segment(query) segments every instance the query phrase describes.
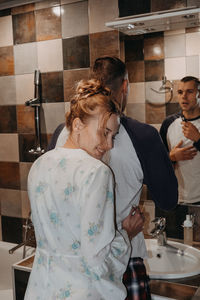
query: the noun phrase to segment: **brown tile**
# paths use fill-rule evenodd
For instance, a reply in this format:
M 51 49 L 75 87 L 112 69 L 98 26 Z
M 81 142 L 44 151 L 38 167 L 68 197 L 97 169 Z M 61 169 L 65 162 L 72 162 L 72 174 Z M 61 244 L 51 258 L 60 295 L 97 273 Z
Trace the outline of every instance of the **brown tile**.
M 87 69 L 75 70 L 65 70 L 64 73 L 64 98 L 66 102 L 69 101 L 70 101 L 70 97 L 74 94 L 75 85 L 79 80 L 84 79 L 88 79 L 90 76 L 90 70 L 88 67 Z
M 178 103 L 178 91 L 177 93 L 178 89 L 178 86 L 180 81 L 178 80 L 173 80 L 172 83 L 173 93 L 173 97 L 171 101 L 173 103 Z M 169 98 L 166 94 L 166 103 L 168 98 Z
M 35 19 L 34 12 L 27 12 L 29 13 L 25 13 L 16 15 L 13 16 L 13 32 L 14 44 L 20 44 L 33 42 L 37 41 L 36 40 Z
M 128 103 L 126 109 L 126 115 L 131 118 L 136 119 L 141 122 L 145 122 L 145 104 L 143 103 Z
M 16 133 L 17 131 L 17 127 L 16 110 L 16 106 L 9 105 L 11 106 L 0 106 L 0 133 Z
M 159 60 L 157 61 L 153 60 L 155 61 L 145 61 L 145 81 L 157 81 L 162 80 L 162 79 L 164 75 L 164 60 Z
M 18 243 L 18 244 L 22 242 L 23 232 L 23 222 L 24 222 L 22 218 L 18 218 L 5 216 L 2 216 L 2 240 L 8 242 L 14 243 Z
M 33 2 L 32 4 L 28 4 L 24 5 L 11 8 L 11 11 L 12 15 L 25 13 L 29 12 L 34 11 L 35 7 L 35 5 Z
M 151 37 L 147 38 L 144 38 L 144 59 L 147 60 L 160 60 L 164 58 L 164 39 L 163 34 L 160 34 L 160 36 Z
M 34 112 L 34 108 L 32 107 L 28 107 L 24 105 L 18 105 L 16 106 L 17 112 L 17 125 L 18 133 L 35 133 L 35 123 Z
M 146 111 L 146 123 L 151 124 L 158 124 L 162 123 L 166 116 L 165 105 L 159 106 L 160 105 L 155 105 L 147 103 L 146 102 L 146 107 L 145 105 Z
M 180 107 L 178 103 L 167 103 L 166 106 L 166 116 L 173 115 L 171 114 L 178 113 L 180 111 Z
M 83 36 L 75 37 L 73 38 L 63 39 L 63 60 L 64 68 L 65 70 L 72 69 L 85 68 L 89 67 L 90 63 L 89 58 L 89 37 L 90 36 L 87 35 Z
M 21 207 L 22 209 L 21 200 L 21 194 L 20 190 L 4 189 L 0 189 L 1 208 L 1 215 L 5 216 L 16 217 L 21 217 L 22 215 L 22 214 Z
M 137 82 L 144 82 L 145 80 L 144 65 L 144 61 L 133 61 L 131 62 L 127 62 L 126 64 L 128 72 L 129 79 L 130 83 Z
M 96 58 L 106 55 L 119 57 L 120 55 L 119 35 L 120 34 L 116 31 L 110 31 L 106 32 L 102 32 L 91 34 L 90 35 L 90 65 L 93 66 L 93 64 Z
M 196 27 L 186 28 L 186 33 L 200 32 L 200 26 Z
M 139 36 L 141 37 L 131 37 L 126 38 L 124 42 L 125 44 L 125 60 L 126 62 L 133 61 L 140 61 L 144 59 L 144 41 L 143 36 Z
M 200 242 L 200 207 L 195 206 L 197 207 L 188 206 L 188 213 L 190 214 L 194 214 L 195 218 L 194 216 L 194 223 L 193 236 L 193 240 L 197 242 Z
M 14 75 L 14 61 L 13 46 L 9 46 L 5 47 L 0 47 L 0 76 Z
M 41 74 L 42 86 L 42 102 L 48 103 L 53 102 L 62 102 L 64 101 L 63 82 L 63 72 L 49 72 L 47 73 L 43 73 Z
M 24 162 L 20 162 L 19 166 L 20 174 L 20 182 L 21 190 L 22 190 L 26 191 L 27 189 L 27 179 L 29 171 L 32 165 L 32 163 Z
M 18 138 L 18 134 L 7 134 L 3 133 L 5 134 L 0 134 L 0 146 L 1 144 L 0 151 L 0 161 L 9 162 L 19 162 L 19 153 Z
M 19 163 L 13 162 L 0 162 L 0 188 L 13 189 L 20 189 L 20 184 L 19 167 Z
M 55 15 L 54 9 L 55 11 L 55 7 L 42 9 L 35 12 L 36 30 L 36 40 L 39 41 L 61 38 L 61 23 L 60 6 L 56 7 L 56 13 Z
M 169 1 L 163 0 L 151 0 L 151 11 L 158 11 L 174 9 L 186 7 L 187 5 L 187 1 L 185 0 L 167 0 Z

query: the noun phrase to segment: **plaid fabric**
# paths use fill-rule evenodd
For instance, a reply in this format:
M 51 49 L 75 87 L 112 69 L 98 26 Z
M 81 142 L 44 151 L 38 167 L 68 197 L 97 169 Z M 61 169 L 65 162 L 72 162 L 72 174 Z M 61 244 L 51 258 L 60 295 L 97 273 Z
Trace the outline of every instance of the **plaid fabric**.
M 127 296 L 125 300 L 151 300 L 151 296 L 149 284 L 150 279 L 149 278 L 146 273 L 146 269 L 142 258 L 130 258 L 128 266 L 126 271 L 124 274 L 123 278 L 123 282 L 127 289 Z

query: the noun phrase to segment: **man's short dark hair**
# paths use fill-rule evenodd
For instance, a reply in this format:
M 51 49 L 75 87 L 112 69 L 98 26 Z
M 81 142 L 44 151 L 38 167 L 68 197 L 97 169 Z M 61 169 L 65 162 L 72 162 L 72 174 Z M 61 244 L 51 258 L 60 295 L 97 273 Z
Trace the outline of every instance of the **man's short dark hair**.
M 97 58 L 94 63 L 93 68 L 93 72 L 92 76 L 97 79 L 101 81 L 101 83 L 108 87 L 113 91 L 117 91 L 118 89 L 121 85 L 124 79 L 127 72 L 125 63 L 120 60 L 120 59 L 116 57 L 102 56 L 104 57 Z
M 184 82 L 194 81 L 197 87 L 200 88 L 200 87 L 198 87 L 200 84 L 200 83 L 199 79 L 193 76 L 187 76 L 183 77 L 180 81 L 186 83 Z

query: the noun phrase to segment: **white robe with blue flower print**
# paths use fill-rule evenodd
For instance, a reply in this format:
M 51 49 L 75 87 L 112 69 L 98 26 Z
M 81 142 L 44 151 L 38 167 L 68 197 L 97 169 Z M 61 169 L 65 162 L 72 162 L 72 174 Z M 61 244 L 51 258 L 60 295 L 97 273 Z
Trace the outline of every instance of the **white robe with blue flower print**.
M 25 300 L 87 300 L 124 300 L 126 296 L 126 290 L 122 282 L 122 277 L 127 265 L 130 253 L 130 246 L 126 232 L 122 230 L 119 234 L 115 229 L 114 216 L 113 181 L 112 171 L 104 164 L 80 149 L 57 148 L 48 152 L 35 161 L 28 176 L 28 191 L 31 204 L 31 210 L 37 243 L 36 254 L 26 293 Z

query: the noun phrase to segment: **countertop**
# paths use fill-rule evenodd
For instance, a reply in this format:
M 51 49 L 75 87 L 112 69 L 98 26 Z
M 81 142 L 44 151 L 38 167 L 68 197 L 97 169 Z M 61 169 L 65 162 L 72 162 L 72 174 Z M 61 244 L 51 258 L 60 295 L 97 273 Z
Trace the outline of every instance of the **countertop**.
M 200 300 L 200 274 L 195 276 L 179 279 L 163 279 L 155 280 L 155 279 L 150 281 L 150 285 L 152 294 L 158 295 L 166 297 L 173 298 L 177 300 Z M 26 270 L 26 268 L 31 269 L 34 260 L 34 256 L 32 256 L 26 259 L 25 259 L 18 264 L 17 265 L 18 267 L 23 269 Z M 200 249 L 200 242 L 193 242 L 193 247 Z M 181 240 L 169 239 L 175 241 L 182 242 Z M 145 238 L 150 238 L 149 236 L 145 236 Z

